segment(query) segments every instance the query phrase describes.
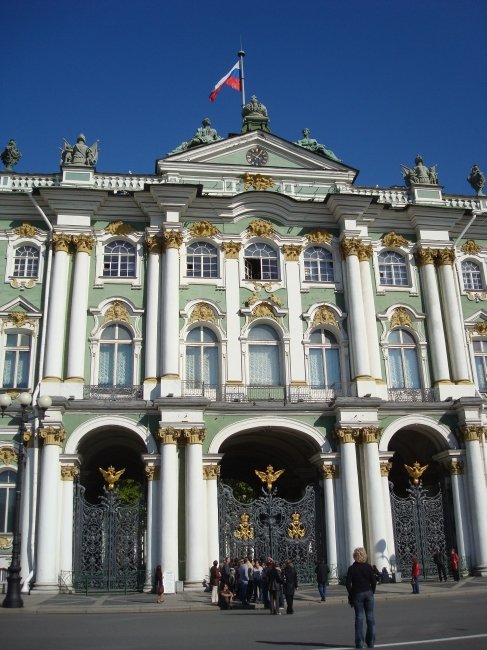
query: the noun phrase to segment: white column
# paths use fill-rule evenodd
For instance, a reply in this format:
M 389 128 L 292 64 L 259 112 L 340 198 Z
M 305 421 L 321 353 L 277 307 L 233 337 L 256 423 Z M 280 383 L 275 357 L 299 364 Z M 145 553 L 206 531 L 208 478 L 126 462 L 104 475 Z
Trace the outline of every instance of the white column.
M 94 238 L 90 235 L 77 235 L 72 238 L 77 250 L 75 259 L 72 296 L 70 312 L 69 341 L 68 353 L 67 376 L 66 381 L 84 383 L 84 365 L 86 346 L 87 313 L 88 305 L 88 291 L 90 279 L 90 257 L 94 242 Z
M 356 448 L 355 441 L 360 432 L 351 428 L 342 428 L 337 430 L 337 436 L 340 443 L 342 495 L 343 505 L 345 537 L 346 557 L 350 564 L 353 560 L 353 552 L 354 548 L 363 546 L 362 516 L 360 504 L 360 496 L 356 455 Z
M 165 429 L 159 429 L 158 433 L 161 443 L 160 491 L 159 503 L 160 513 L 160 547 L 159 552 L 160 560 L 154 556 L 153 560 L 156 565 L 160 563 L 163 571 L 173 572 L 175 580 L 179 580 L 178 527 L 178 508 L 179 496 L 178 483 L 179 479 L 177 445 L 176 447 L 178 432 L 169 427 Z
M 43 381 L 61 382 L 63 378 L 63 360 L 67 303 L 68 271 L 68 251 L 71 240 L 70 236 L 63 234 L 53 234 L 54 257 L 46 339 L 46 346 L 43 377 Z
M 378 340 L 376 310 L 370 268 L 369 258 L 372 253 L 372 246 L 363 246 L 359 251 L 359 260 L 362 294 L 362 298 L 364 306 L 364 312 L 367 342 L 367 346 L 369 357 L 370 371 L 373 378 L 382 381 L 382 371 L 380 359 L 379 338 Z
M 453 265 L 455 254 L 452 249 L 439 250 L 437 255 L 438 265 L 438 273 L 440 286 L 443 302 L 443 312 L 449 316 L 444 319 L 448 343 L 448 348 L 452 371 L 452 379 L 457 383 L 471 384 L 472 383 L 469 377 L 469 372 L 465 342 L 465 332 L 463 318 L 459 308 L 456 291 L 456 282 L 453 271 Z
M 170 380 L 179 379 L 179 251 L 179 247 L 182 242 L 182 234 L 177 231 L 164 231 L 165 252 L 163 259 L 162 297 L 163 309 L 163 316 L 160 329 L 162 357 L 162 378 Z
M 421 273 L 424 290 L 424 296 L 426 304 L 427 319 L 429 334 L 428 340 L 430 348 L 434 383 L 450 383 L 450 376 L 445 336 L 441 308 L 434 264 L 435 255 L 435 251 L 431 249 L 418 249 L 416 254 L 418 262 L 421 267 Z
M 338 583 L 338 566 L 337 543 L 337 532 L 335 506 L 335 480 L 338 474 L 338 466 L 333 464 L 324 464 L 322 468 L 323 477 L 324 497 L 325 530 L 326 540 L 327 563 L 330 569 L 330 582 L 334 584 Z
M 283 248 L 285 259 L 285 267 L 287 294 L 289 333 L 290 344 L 289 353 L 289 383 L 291 386 L 296 385 L 303 385 L 306 383 L 305 360 L 302 341 L 303 341 L 303 335 L 302 304 L 300 286 L 299 263 L 299 257 L 302 247 L 294 245 L 285 245 Z
M 362 245 L 360 240 L 342 240 L 341 247 L 342 253 L 345 257 L 346 283 L 349 316 L 348 320 L 349 328 L 348 334 L 352 353 L 352 380 L 371 379 L 369 359 L 367 345 L 364 345 L 364 335 L 367 331 L 364 310 L 361 282 L 360 266 L 358 256 Z
M 201 538 L 201 531 L 205 530 L 204 504 L 203 497 L 204 489 L 203 480 L 202 445 L 204 438 L 204 430 L 195 427 L 184 433 L 187 435 L 185 473 L 185 499 L 186 563 L 186 572 L 185 587 L 191 589 L 201 589 L 202 581 L 207 571 L 206 562 L 207 551 L 204 542 Z
M 387 545 L 387 531 L 384 510 L 381 506 L 383 502 L 383 493 L 378 444 L 381 429 L 377 427 L 372 426 L 361 429 L 361 440 L 363 448 L 365 491 L 365 510 L 367 518 L 368 544 L 368 553 L 371 564 L 375 564 L 380 571 L 384 566 L 389 570 L 389 560 L 390 552 Z
M 462 429 L 465 441 L 467 478 L 468 482 L 473 539 L 475 551 L 475 556 L 473 560 L 473 566 L 476 573 L 480 575 L 487 575 L 487 495 L 479 442 L 481 436 L 482 426 L 466 426 Z
M 60 479 L 59 459 L 61 448 L 65 435 L 64 429 L 50 426 L 39 429 L 39 436 L 44 442 L 41 460 L 41 471 L 39 505 L 37 552 L 36 557 L 36 576 L 35 591 L 58 591 L 59 533 L 59 511 Z
M 471 556 L 471 547 L 469 521 L 467 506 L 465 498 L 464 473 L 464 463 L 456 459 L 451 459 L 449 466 L 451 480 L 456 532 L 457 552 L 460 558 L 467 558 Z
M 24 453 L 25 464 L 23 476 L 23 482 L 21 500 L 21 550 L 20 548 L 21 581 L 23 585 L 22 592 L 29 593 L 30 587 L 28 579 L 34 567 L 32 548 L 34 535 L 35 499 L 37 488 L 34 484 L 34 466 L 36 458 L 35 440 L 31 430 L 24 430 L 23 440 L 25 444 Z
M 161 563 L 159 560 L 159 551 L 157 547 L 157 536 L 156 532 L 158 528 L 157 524 L 158 516 L 154 516 L 156 512 L 157 496 L 156 491 L 158 484 L 156 479 L 159 478 L 159 467 L 146 460 L 145 471 L 147 479 L 147 513 L 146 536 L 146 573 L 144 591 L 150 592 L 153 586 L 153 572 L 156 566 Z
M 218 501 L 217 481 L 219 474 L 220 466 L 213 463 L 204 466 L 203 470 L 204 481 L 205 479 L 206 495 L 207 547 L 206 566 L 210 567 L 214 559 L 220 560 L 219 540 Z
M 239 312 L 240 308 L 240 288 L 239 265 L 239 252 L 242 245 L 238 242 L 224 242 L 222 246 L 225 256 L 225 285 L 226 319 L 227 336 L 226 381 L 230 384 L 242 384 L 242 353 L 240 339 L 241 328 Z
M 61 488 L 61 498 L 60 551 L 59 568 L 60 572 L 63 572 L 62 579 L 62 584 L 69 589 L 72 585 L 73 557 L 73 526 L 74 504 L 74 481 L 79 472 L 78 461 L 68 460 L 62 459 L 60 468 Z
M 146 303 L 145 346 L 145 382 L 155 384 L 160 373 L 157 350 L 159 350 L 158 339 L 159 332 L 158 327 L 159 312 L 160 278 L 161 242 L 156 236 L 148 236 L 146 240 L 148 255 L 146 290 L 147 294 Z
M 383 508 L 386 527 L 386 534 L 388 553 L 389 555 L 387 559 L 390 569 L 396 571 L 396 564 L 395 545 L 391 501 L 389 483 L 389 473 L 392 467 L 392 463 L 387 460 L 383 460 L 384 456 L 388 459 L 392 457 L 393 453 L 389 452 L 380 454 L 381 459 L 380 466 L 382 489 Z

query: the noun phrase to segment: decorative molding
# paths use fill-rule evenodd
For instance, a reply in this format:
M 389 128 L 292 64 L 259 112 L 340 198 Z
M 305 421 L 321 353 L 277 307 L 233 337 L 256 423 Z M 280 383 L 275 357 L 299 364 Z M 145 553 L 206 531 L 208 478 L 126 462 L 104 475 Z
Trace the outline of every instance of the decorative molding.
M 96 241 L 93 235 L 74 235 L 72 238 L 72 243 L 76 249 L 77 252 L 82 253 L 86 253 L 91 254 Z
M 295 262 L 299 261 L 299 257 L 303 247 L 299 245 L 288 244 L 283 246 L 284 257 L 285 261 L 291 261 Z
M 70 235 L 63 233 L 55 233 L 52 237 L 53 247 L 55 253 L 60 252 L 64 252 L 68 253 L 72 238 Z
M 260 219 L 250 222 L 247 228 L 247 233 L 249 237 L 260 237 L 275 238 L 275 232 L 273 227 L 271 223 L 265 220 Z
M 402 307 L 397 307 L 394 311 L 391 316 L 390 323 L 391 327 L 401 326 L 405 325 L 413 329 L 413 325 L 410 313 L 406 308 Z
M 254 174 L 246 173 L 243 178 L 244 178 L 244 192 L 252 188 L 257 191 L 267 190 L 273 187 L 275 183 L 271 177 L 260 174 Z
M 12 322 L 16 327 L 23 327 L 26 323 L 33 324 L 27 313 L 18 311 L 8 313 L 8 321 Z
M 457 459 L 451 459 L 449 463 L 448 464 L 448 469 L 451 476 L 458 475 L 463 475 L 464 473 L 464 462 Z
M 487 321 L 480 321 L 475 324 L 474 331 L 480 335 L 484 336 L 487 335 Z
M 105 311 L 103 322 L 114 321 L 120 321 L 129 322 L 129 315 L 126 307 L 124 303 L 120 300 L 116 300 L 111 303 L 109 308 Z
M 487 300 L 487 291 L 477 291 L 467 290 L 466 293 L 467 298 L 471 301 L 478 302 Z
M 144 469 L 148 481 L 160 480 L 160 467 L 153 465 L 146 465 Z
M 277 319 L 272 306 L 269 302 L 261 302 L 254 308 L 250 317 L 250 321 L 260 318 L 270 318 L 274 320 L 278 320 Z
M 392 463 L 388 461 L 383 461 L 381 462 L 380 463 L 380 473 L 382 477 L 388 477 L 390 472 L 392 468 Z
M 335 464 L 326 464 L 324 462 L 321 468 L 322 477 L 325 479 L 339 479 L 339 466 Z
M 360 247 L 361 247 L 362 243 L 359 239 L 353 239 L 343 239 L 340 244 L 340 249 L 343 257 L 348 257 L 353 255 L 358 256 Z
M 0 461 L 6 465 L 11 465 L 14 461 L 17 462 L 18 456 L 14 449 L 10 447 L 2 447 L 0 450 Z
M 0 551 L 2 551 L 12 547 L 13 543 L 13 538 L 8 537 L 4 535 L 0 536 Z
M 39 428 L 39 438 L 43 441 L 45 445 L 56 445 L 61 447 L 65 439 L 65 430 L 62 428 L 57 429 L 51 426 L 47 427 Z
M 480 425 L 464 425 L 459 428 L 465 442 L 480 441 L 482 437 L 484 431 L 484 427 Z
M 34 287 L 37 283 L 36 279 L 32 278 L 27 279 L 11 278 L 10 283 L 11 287 L 15 289 L 24 288 L 30 289 L 30 288 Z
M 215 312 L 209 304 L 204 302 L 200 302 L 192 309 L 190 319 L 190 323 L 198 321 L 204 321 L 209 322 L 216 323 L 216 319 Z
M 446 248 L 444 249 L 438 249 L 436 252 L 436 262 L 438 266 L 454 265 L 455 257 L 455 251 L 452 247 L 451 249 Z
M 355 429 L 351 427 L 345 427 L 343 428 L 338 428 L 335 432 L 338 440 L 340 444 L 349 443 L 355 443 L 360 435 L 360 429 Z
M 23 223 L 18 227 L 13 230 L 19 237 L 27 237 L 32 238 L 36 236 L 40 231 L 35 227 L 27 223 Z
M 369 260 L 372 256 L 373 254 L 373 249 L 371 244 L 367 244 L 361 243 L 361 244 L 358 249 L 358 257 L 360 262 L 365 262 Z
M 305 236 L 309 242 L 314 243 L 321 244 L 325 243 L 328 244 L 332 241 L 332 235 L 328 232 L 324 230 L 319 229 L 315 229 L 306 234 Z
M 466 254 L 477 254 L 482 250 L 480 246 L 477 244 L 475 240 L 470 239 L 465 242 L 461 248 L 462 252 Z
M 151 254 L 161 254 L 163 246 L 161 239 L 156 235 L 147 235 L 145 239 L 145 246 L 147 251 Z
M 418 266 L 423 266 L 429 264 L 434 264 L 435 260 L 436 253 L 435 249 L 429 248 L 418 248 L 415 253 L 416 261 L 417 259 Z
M 380 439 L 382 432 L 382 428 L 375 426 L 370 426 L 368 427 L 364 427 L 360 429 L 360 436 L 359 441 L 363 444 L 378 443 Z
M 338 327 L 338 323 L 335 314 L 327 305 L 321 306 L 315 311 L 312 324 L 311 326 L 314 327 L 324 324 L 330 324 Z
M 119 219 L 118 221 L 111 223 L 107 227 L 106 225 L 105 231 L 110 233 L 112 235 L 120 235 L 124 236 L 129 235 L 135 232 L 135 230 L 133 226 Z
M 172 248 L 179 249 L 183 243 L 183 234 L 179 231 L 173 230 L 163 231 L 162 236 L 163 246 L 164 250 Z
M 389 247 L 396 247 L 394 248 L 406 247 L 410 245 L 410 243 L 407 239 L 400 235 L 399 235 L 393 231 L 391 231 L 384 236 L 383 241 L 384 246 Z
M 226 259 L 239 259 L 239 253 L 243 245 L 239 242 L 229 241 L 231 242 L 222 242 L 222 249 L 224 253 Z
M 159 428 L 156 434 L 162 444 L 176 444 L 179 436 L 179 431 L 172 427 L 168 427 L 164 428 Z
M 220 469 L 221 469 L 219 464 L 215 464 L 211 465 L 207 465 L 203 466 L 203 479 L 206 480 L 217 480 L 220 474 Z
M 69 466 L 65 465 L 61 465 L 60 472 L 62 481 L 74 481 L 75 477 L 79 475 L 79 468 L 75 466 L 71 465 Z
M 182 444 L 186 443 L 189 444 L 202 444 L 205 439 L 205 428 L 193 427 L 189 429 L 185 429 L 181 431 L 180 442 Z
M 195 237 L 211 237 L 219 234 L 219 230 L 212 224 L 206 220 L 202 220 L 191 225 L 188 230 Z

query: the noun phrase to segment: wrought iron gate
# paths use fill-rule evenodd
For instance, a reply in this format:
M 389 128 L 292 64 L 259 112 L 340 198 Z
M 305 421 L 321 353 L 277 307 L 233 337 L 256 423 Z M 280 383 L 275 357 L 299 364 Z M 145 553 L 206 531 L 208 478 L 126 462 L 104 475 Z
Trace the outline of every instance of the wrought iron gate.
M 221 555 L 233 558 L 248 556 L 261 559 L 269 556 L 278 561 L 292 560 L 301 583 L 316 582 L 315 566 L 317 561 L 323 559 L 323 547 L 321 512 L 321 499 L 319 487 L 315 485 L 308 485 L 303 498 L 296 502 L 290 502 L 276 496 L 277 489 L 267 492 L 262 488 L 262 496 L 249 503 L 242 503 L 235 498 L 230 487 L 220 482 L 219 487 L 219 534 Z
M 411 567 L 411 556 L 417 557 L 422 567 L 422 572 L 424 577 L 438 574 L 431 558 L 437 548 L 444 552 L 451 546 L 452 536 L 449 523 L 449 516 L 445 517 L 446 506 L 442 489 L 439 484 L 437 494 L 430 497 L 428 491 L 420 485 L 410 485 L 407 489 L 408 497 L 399 497 L 394 493 L 392 483 L 390 492 L 394 532 L 397 570 L 409 576 Z
M 76 591 L 97 591 L 101 592 L 122 591 L 137 591 L 142 590 L 145 578 L 145 572 L 143 558 L 143 541 L 145 525 L 144 509 L 142 502 L 128 505 L 122 502 L 115 491 L 105 489 L 96 506 L 85 500 L 85 488 L 78 484 L 75 493 L 74 542 L 74 560 L 73 585 Z

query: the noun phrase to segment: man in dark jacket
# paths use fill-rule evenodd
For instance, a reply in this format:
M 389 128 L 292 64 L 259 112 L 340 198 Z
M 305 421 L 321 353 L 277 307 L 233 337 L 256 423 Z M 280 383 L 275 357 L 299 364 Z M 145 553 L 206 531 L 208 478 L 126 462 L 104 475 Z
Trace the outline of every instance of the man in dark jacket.
M 285 563 L 283 574 L 284 574 L 284 595 L 286 600 L 287 606 L 287 614 L 294 614 L 293 606 L 293 602 L 295 590 L 298 588 L 298 580 L 297 573 L 293 565 L 291 560 L 287 559 Z
M 348 592 L 350 605 L 354 607 L 355 613 L 355 648 L 364 648 L 363 622 L 365 613 L 367 628 L 365 637 L 365 641 L 368 647 L 374 647 L 375 639 L 374 598 L 376 586 L 376 579 L 371 565 L 367 563 L 367 555 L 364 548 L 360 547 L 354 550 L 353 554 L 354 562 L 348 569 L 346 580 L 346 587 Z
M 315 570 L 317 577 L 318 588 L 322 602 L 326 602 L 326 587 L 330 571 L 329 566 L 324 562 L 322 561 L 317 563 Z

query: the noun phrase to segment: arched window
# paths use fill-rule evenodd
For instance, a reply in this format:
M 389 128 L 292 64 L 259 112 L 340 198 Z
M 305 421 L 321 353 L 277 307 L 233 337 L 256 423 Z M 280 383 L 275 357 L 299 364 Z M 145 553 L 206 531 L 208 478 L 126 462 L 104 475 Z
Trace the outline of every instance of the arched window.
M 106 327 L 102 333 L 100 345 L 99 374 L 99 385 L 114 386 L 133 385 L 133 358 L 134 348 L 131 334 L 127 328 L 118 324 L 114 324 Z
M 15 251 L 14 266 L 14 271 L 13 273 L 14 277 L 29 278 L 38 277 L 39 265 L 39 251 L 36 247 L 28 245 L 19 246 Z
M 333 260 L 331 252 L 324 248 L 318 246 L 314 246 L 306 249 L 304 253 L 304 260 L 305 280 L 312 282 L 334 282 L 334 275 Z
M 16 478 L 16 472 L 9 469 L 0 470 L 0 533 L 10 533 L 13 531 L 15 500 Z
M 3 374 L 3 388 L 29 388 L 31 348 L 32 337 L 29 334 L 23 333 L 6 333 L 5 340 Z
M 408 286 L 409 284 L 407 265 L 405 258 L 400 254 L 394 251 L 383 251 L 378 255 L 380 284 L 382 285 L 395 286 Z
M 479 290 L 483 290 L 483 285 L 481 271 L 479 265 L 472 261 L 468 260 L 461 263 L 464 289 L 466 291 L 471 290 L 475 291 Z
M 208 328 L 203 326 L 198 326 L 189 331 L 186 338 L 186 381 L 194 388 L 201 388 L 202 385 L 216 387 L 219 383 L 218 360 L 218 339 L 214 332 Z
M 278 335 L 274 328 L 265 324 L 259 324 L 251 328 L 249 335 L 249 381 L 251 386 L 281 386 L 280 340 Z
M 217 249 L 211 244 L 204 242 L 194 242 L 187 247 L 186 273 L 187 277 L 202 278 L 213 278 L 218 277 L 218 260 Z
M 310 344 L 309 351 L 309 372 L 310 384 L 312 388 L 320 388 L 336 386 L 340 385 L 341 381 L 339 350 L 338 344 L 334 335 L 322 328 L 312 332 L 309 339 Z
M 421 384 L 419 368 L 416 342 L 411 334 L 405 330 L 399 328 L 391 331 L 388 338 L 389 348 L 389 364 L 390 388 L 421 388 Z
M 473 346 L 475 366 L 479 391 L 483 392 L 487 392 L 487 339 L 479 339 L 473 341 Z
M 107 243 L 104 249 L 103 276 L 108 277 L 131 278 L 135 277 L 136 271 L 136 251 L 134 246 L 129 242 L 122 240 L 117 240 Z
M 279 279 L 277 253 L 272 247 L 265 243 L 257 242 L 249 245 L 245 251 L 245 279 L 266 280 L 275 280 Z

